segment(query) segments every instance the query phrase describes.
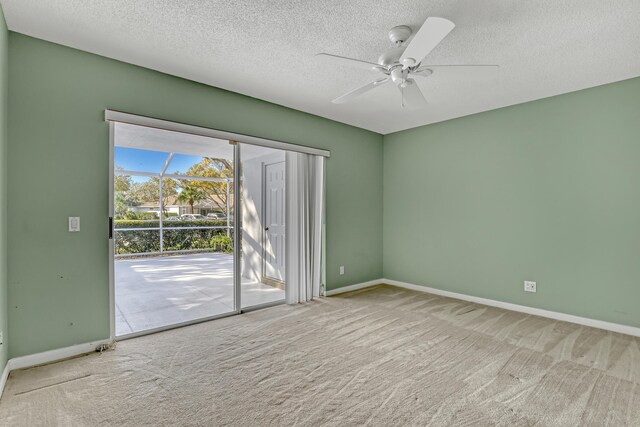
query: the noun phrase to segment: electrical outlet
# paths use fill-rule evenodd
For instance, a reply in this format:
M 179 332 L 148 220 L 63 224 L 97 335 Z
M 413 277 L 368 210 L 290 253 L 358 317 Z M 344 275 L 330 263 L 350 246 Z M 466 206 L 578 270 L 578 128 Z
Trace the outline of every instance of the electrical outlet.
M 339 273 L 340 275 L 344 275 L 345 273 L 344 266 L 340 266 Z
M 529 292 L 536 292 L 536 282 L 530 281 L 524 281 L 524 291 Z
M 68 228 L 69 232 L 79 232 L 80 230 L 80 217 L 68 217 Z

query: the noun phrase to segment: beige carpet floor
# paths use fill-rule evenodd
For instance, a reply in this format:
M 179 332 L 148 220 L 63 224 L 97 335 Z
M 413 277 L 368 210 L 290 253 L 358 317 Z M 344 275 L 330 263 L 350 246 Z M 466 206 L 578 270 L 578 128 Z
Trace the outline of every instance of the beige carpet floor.
M 281 306 L 122 342 L 115 350 L 12 373 L 0 405 L 0 424 L 32 426 L 47 425 L 74 426 L 115 425 L 148 426 L 215 426 L 219 425 L 262 426 L 359 425 L 400 426 L 406 425 L 603 426 L 640 425 L 640 339 L 628 336 L 388 286 L 381 286 L 298 306 Z

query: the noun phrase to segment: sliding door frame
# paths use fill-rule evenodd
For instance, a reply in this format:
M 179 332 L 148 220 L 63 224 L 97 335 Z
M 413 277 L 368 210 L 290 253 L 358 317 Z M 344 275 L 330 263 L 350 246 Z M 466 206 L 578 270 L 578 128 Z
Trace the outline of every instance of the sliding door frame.
M 114 341 L 116 337 L 115 332 L 115 243 L 113 230 L 114 212 L 114 180 L 115 176 L 114 165 L 115 129 L 115 122 L 108 122 L 109 128 L 109 185 L 108 192 L 109 196 L 108 211 L 108 218 L 109 276 L 109 318 L 110 340 Z
M 240 178 L 241 174 L 240 165 L 240 145 L 234 141 L 233 177 L 234 183 L 234 223 L 233 230 L 234 240 L 233 265 L 234 308 L 229 312 L 205 317 L 144 330 L 118 336 L 116 335 L 115 308 L 116 304 L 115 295 L 115 263 L 116 259 L 115 248 L 114 219 L 115 214 L 114 199 L 115 192 L 114 188 L 115 168 L 114 158 L 115 146 L 115 127 L 117 122 L 109 120 L 109 187 L 108 191 L 109 197 L 108 225 L 109 259 L 109 319 L 110 341 L 119 341 L 204 322 L 231 316 L 242 313 L 241 306 L 241 294 L 240 290 L 241 278 L 241 266 L 240 262 L 242 237 L 241 232 L 241 223 Z
M 218 130 L 125 113 L 106 109 L 105 114 L 105 119 L 109 127 L 109 165 L 108 238 L 109 266 L 108 270 L 109 282 L 109 324 L 111 341 L 119 341 L 190 325 L 196 324 L 282 304 L 286 301 L 278 301 L 242 308 L 241 294 L 242 266 L 241 262 L 242 248 L 242 175 L 241 148 L 242 144 L 246 144 L 315 155 L 330 157 L 330 151 L 321 149 Z M 116 123 L 124 123 L 182 133 L 197 135 L 231 141 L 234 146 L 234 169 L 233 173 L 234 187 L 234 251 L 233 256 L 234 268 L 234 310 L 221 314 L 123 335 L 116 337 L 115 321 L 115 245 L 113 229 L 114 213 L 114 168 L 115 128 Z M 285 291 L 289 292 L 287 285 Z M 285 274 L 285 284 L 287 279 Z

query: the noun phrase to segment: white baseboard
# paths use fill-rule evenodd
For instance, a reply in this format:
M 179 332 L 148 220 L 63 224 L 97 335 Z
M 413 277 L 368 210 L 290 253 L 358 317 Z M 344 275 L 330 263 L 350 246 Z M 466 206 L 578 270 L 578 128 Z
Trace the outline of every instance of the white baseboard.
M 524 313 L 611 331 L 624 334 L 640 337 L 640 328 L 631 326 L 603 321 L 557 312 L 510 303 L 462 294 L 390 279 L 378 279 L 326 291 L 326 296 L 330 296 L 362 289 L 382 284 L 386 284 L 406 289 L 433 294 L 523 313 Z M 110 339 L 96 341 L 14 358 L 10 359 L 7 363 L 0 378 L 0 398 L 4 389 L 10 371 L 32 367 L 49 363 L 92 352 L 100 345 L 111 343 Z
M 1 398 L 4 391 L 5 386 L 10 372 L 10 367 L 8 362 L 7 362 L 2 373 L 2 375 L 0 378 L 0 398 Z
M 7 363 L 0 379 L 0 398 L 3 392 L 10 372 L 14 370 L 23 369 L 37 366 L 62 360 L 96 351 L 97 347 L 103 344 L 108 344 L 112 342 L 111 338 L 93 342 L 81 344 L 63 348 L 51 350 L 39 353 L 9 359 Z
M 388 279 L 381 279 L 380 283 L 384 283 L 407 289 L 419 291 L 481 304 L 500 308 L 553 319 L 611 331 L 634 336 L 640 336 L 640 328 L 631 326 L 587 318 L 564 313 L 531 307 L 462 294 L 414 284 Z
M 325 296 L 330 296 L 353 291 L 385 283 L 382 279 L 377 279 L 379 280 L 374 280 L 338 288 L 326 291 Z
M 88 353 L 94 352 L 99 345 L 111 343 L 111 339 L 106 339 L 102 340 L 81 344 L 63 348 L 51 350 L 39 353 L 17 357 L 9 360 L 7 364 L 11 370 L 23 369 L 54 362 Z
M 335 295 L 381 284 L 387 284 L 406 289 L 438 295 L 485 305 L 552 319 L 610 331 L 640 337 L 640 328 L 632 326 L 592 319 L 559 312 L 520 305 L 453 292 L 438 289 L 390 279 L 379 279 L 332 290 L 327 292 L 327 296 Z

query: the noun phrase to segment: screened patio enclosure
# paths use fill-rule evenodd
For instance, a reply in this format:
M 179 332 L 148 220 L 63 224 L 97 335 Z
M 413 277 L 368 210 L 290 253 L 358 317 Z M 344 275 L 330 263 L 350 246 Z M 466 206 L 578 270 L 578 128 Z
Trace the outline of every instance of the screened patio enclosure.
M 233 170 L 228 160 L 222 159 L 117 147 L 116 152 L 116 167 L 114 171 L 114 232 L 116 257 L 121 257 L 209 250 L 232 253 L 233 244 Z M 118 165 L 118 161 L 128 159 L 143 159 L 143 170 L 128 170 Z M 186 172 L 167 173 L 173 163 L 177 167 L 189 165 Z
M 113 129 L 113 184 L 112 213 L 115 335 L 121 337 L 228 314 L 238 311 L 237 299 L 242 300 L 242 307 L 257 306 L 285 300 L 284 288 L 265 283 L 260 276 L 243 274 L 241 254 L 234 255 L 236 196 L 242 192 L 235 187 L 237 147 L 230 141 L 122 123 L 116 123 Z M 237 295 L 234 286 L 235 275 L 240 277 L 242 295 Z M 247 149 L 247 158 L 258 156 L 260 151 Z M 254 201 L 247 199 L 241 202 L 253 207 Z M 247 179 L 240 175 L 241 182 Z

